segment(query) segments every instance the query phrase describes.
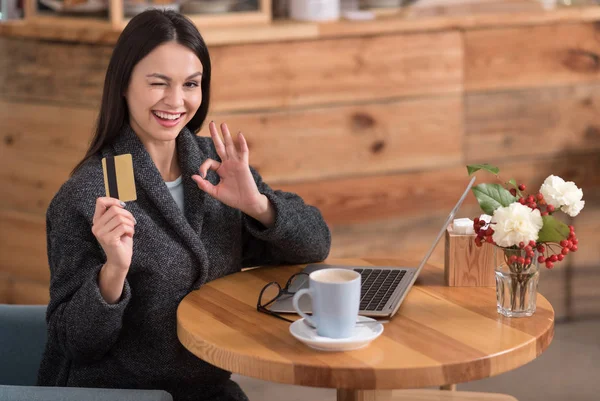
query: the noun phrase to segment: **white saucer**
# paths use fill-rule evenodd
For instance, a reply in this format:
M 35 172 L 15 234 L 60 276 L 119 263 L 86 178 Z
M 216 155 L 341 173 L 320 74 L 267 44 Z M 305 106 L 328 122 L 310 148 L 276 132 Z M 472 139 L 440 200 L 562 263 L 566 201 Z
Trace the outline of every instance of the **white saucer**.
M 382 324 L 356 325 L 351 336 L 347 338 L 337 339 L 319 336 L 315 330 L 302 321 L 305 319 L 299 319 L 290 325 L 290 333 L 297 339 L 314 349 L 324 351 L 345 351 L 356 350 L 367 346 L 372 341 L 382 334 L 384 329 Z M 375 319 L 363 316 L 359 316 L 358 321 L 374 321 Z

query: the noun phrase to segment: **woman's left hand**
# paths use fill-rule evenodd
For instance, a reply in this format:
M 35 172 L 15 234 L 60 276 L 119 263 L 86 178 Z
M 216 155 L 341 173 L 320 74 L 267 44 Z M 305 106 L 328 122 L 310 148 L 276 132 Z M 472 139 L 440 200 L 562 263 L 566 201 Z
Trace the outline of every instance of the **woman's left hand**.
M 239 148 L 235 144 L 226 124 L 221 124 L 222 140 L 217 130 L 216 124 L 211 121 L 209 125 L 210 133 L 218 155 L 221 158 L 221 162 L 208 158 L 199 168 L 200 175 L 192 175 L 192 179 L 196 182 L 199 188 L 226 205 L 237 209 L 260 221 L 266 226 L 272 225 L 274 218 L 273 208 L 267 197 L 259 192 L 249 167 L 249 151 L 247 143 L 241 131 L 237 136 Z M 214 171 L 220 176 L 220 183 L 215 186 L 208 181 L 204 179 L 209 169 Z

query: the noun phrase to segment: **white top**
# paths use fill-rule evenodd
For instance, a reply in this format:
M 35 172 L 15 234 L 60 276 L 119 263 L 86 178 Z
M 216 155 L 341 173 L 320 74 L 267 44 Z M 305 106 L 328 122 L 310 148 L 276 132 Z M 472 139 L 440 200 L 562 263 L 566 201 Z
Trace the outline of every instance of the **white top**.
M 175 201 L 182 213 L 184 213 L 184 191 L 182 183 L 182 176 L 179 176 L 175 181 L 169 182 L 165 182 L 169 190 Z

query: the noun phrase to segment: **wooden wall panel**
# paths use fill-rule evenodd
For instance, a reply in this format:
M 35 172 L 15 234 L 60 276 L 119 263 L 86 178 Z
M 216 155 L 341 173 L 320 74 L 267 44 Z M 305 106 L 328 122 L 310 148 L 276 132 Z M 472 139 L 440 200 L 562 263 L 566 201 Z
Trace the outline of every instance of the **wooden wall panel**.
M 249 143 L 251 165 L 257 169 L 268 183 L 275 184 L 349 176 L 395 172 L 460 164 L 463 156 L 463 145 L 462 97 L 453 95 L 446 97 L 426 98 L 385 103 L 372 103 L 349 106 L 250 114 L 230 114 L 214 118 L 218 122 L 225 121 L 233 132 L 243 131 Z M 202 135 L 209 135 L 205 129 Z
M 47 282 L 22 279 L 15 279 L 13 282 L 11 303 L 25 304 L 30 305 L 46 305 L 49 301 L 49 285 Z
M 339 224 L 363 222 L 399 217 L 408 218 L 426 216 L 439 209 L 449 211 L 460 196 L 468 181 L 466 168 L 453 167 L 447 169 L 413 172 L 408 173 L 357 177 L 334 180 L 324 180 L 297 184 L 276 186 L 276 188 L 298 193 L 307 203 L 317 206 L 330 224 Z
M 212 96 L 213 111 L 242 110 L 347 102 L 437 93 L 459 92 L 462 88 L 462 69 L 463 55 L 460 34 L 456 32 L 413 34 L 329 40 L 307 41 L 215 47 L 210 49 L 213 69 Z M 111 53 L 111 47 L 46 42 L 18 39 L 0 38 L 0 54 L 12 54 L 0 60 L 0 97 L 56 104 L 82 105 L 97 107 L 100 102 L 105 73 Z
M 502 158 L 531 157 L 561 155 L 585 151 L 600 150 L 600 83 L 593 84 L 488 93 L 472 93 L 465 96 L 466 159 L 470 163 Z
M 0 37 L 0 52 L 3 56 L 0 60 L 0 97 L 52 104 L 84 105 L 96 107 L 100 104 L 104 79 L 112 48 L 108 46 L 62 43 Z
M 50 201 L 62 184 L 69 176 L 70 171 L 85 153 L 90 138 L 96 115 L 92 110 L 73 107 L 49 106 L 27 103 L 9 102 L 0 100 L 0 180 L 6 188 L 11 188 L 0 199 L 0 207 L 38 213 L 44 213 Z
M 50 277 L 47 259 L 46 246 L 45 220 L 44 216 L 4 210 L 0 210 L 0 256 L 0 271 L 30 280 L 47 281 Z
M 415 218 L 434 214 L 438 211 L 449 212 L 458 199 L 468 181 L 467 172 L 464 166 L 398 174 L 382 175 L 334 180 L 323 180 L 314 182 L 276 186 L 300 194 L 307 203 L 317 206 L 330 224 L 340 224 L 364 222 L 397 218 Z M 517 159 L 493 160 L 501 169 L 500 175 L 503 180 L 514 178 L 519 182 L 524 182 L 531 188 L 539 188 L 544 179 L 551 174 L 558 175 L 568 180 L 574 180 L 578 185 L 586 190 L 588 200 L 597 202 L 600 177 L 595 173 L 600 170 L 600 155 L 596 153 L 577 155 L 575 160 L 568 157 L 540 160 Z M 482 182 L 495 182 L 493 176 L 482 173 L 479 179 Z M 466 206 L 476 202 L 472 195 L 465 200 Z
M 410 261 L 417 265 L 424 256 L 435 238 L 446 218 L 447 213 L 437 213 L 421 218 L 398 218 L 354 224 L 343 224 L 332 226 L 332 245 L 331 256 L 338 258 L 357 258 L 364 257 L 391 258 L 395 257 Z M 554 270 L 543 275 L 542 282 L 551 273 L 562 279 L 566 263 L 572 263 L 576 273 L 580 271 L 585 274 L 585 269 L 598 269 L 598 276 L 600 280 L 600 248 L 598 244 L 598 231 L 600 227 L 600 209 L 597 203 L 588 205 L 574 222 L 581 246 L 577 252 L 569 254 L 563 263 L 557 264 Z M 440 266 L 444 266 L 444 241 L 442 237 L 428 262 Z M 482 213 L 477 205 L 470 204 L 462 207 L 457 216 L 472 218 Z M 569 221 L 560 216 L 563 221 Z
M 332 226 L 332 244 L 331 257 L 342 258 L 358 258 L 363 257 L 388 258 L 399 258 L 412 262 L 416 267 L 428 250 L 447 217 L 447 211 L 439 209 L 427 216 L 416 218 L 396 218 L 353 224 L 343 224 Z M 444 266 L 444 241 L 443 236 L 430 259 L 430 263 L 440 266 Z M 467 217 L 471 218 L 480 214 L 477 206 L 471 203 L 462 207 L 456 217 Z
M 220 47 L 213 49 L 214 94 L 215 108 L 219 110 L 230 110 L 283 107 L 320 104 L 335 102 L 352 102 L 393 97 L 438 93 L 459 92 L 462 88 L 462 67 L 463 57 L 461 37 L 458 32 L 448 31 L 437 33 L 379 36 L 330 40 Z
M 458 164 L 462 158 L 462 97 L 450 96 L 394 102 L 282 112 L 231 114 L 215 117 L 216 121 L 226 121 L 232 130 L 244 129 L 251 149 L 251 164 L 259 170 L 267 182 L 273 185 L 319 179 L 430 168 L 433 160 L 438 167 Z M 96 114 L 90 109 L 35 105 L 34 104 L 0 101 L 0 179 L 12 188 L 0 201 L 0 205 L 14 209 L 40 213 L 44 212 L 53 196 L 86 151 Z M 64 115 L 69 115 L 69 125 L 64 124 Z M 201 134 L 209 135 L 205 126 Z
M 465 44 L 465 88 L 469 91 L 475 91 L 554 86 L 587 82 L 594 82 L 600 80 L 600 53 L 599 26 L 593 23 L 565 23 L 530 27 L 504 28 L 477 30 L 468 30 L 464 32 Z
M 11 303 L 12 298 L 11 293 L 11 278 L 9 274 L 3 272 L 0 265 L 0 304 L 4 304 Z
M 578 216 L 572 220 L 572 224 L 574 225 L 579 242 L 579 248 L 577 252 L 568 255 L 574 266 L 585 266 L 598 269 L 598 279 L 600 279 L 600 239 L 599 235 L 600 231 L 600 202 L 594 200 L 586 202 L 586 206 Z M 584 190 L 584 200 L 586 193 Z

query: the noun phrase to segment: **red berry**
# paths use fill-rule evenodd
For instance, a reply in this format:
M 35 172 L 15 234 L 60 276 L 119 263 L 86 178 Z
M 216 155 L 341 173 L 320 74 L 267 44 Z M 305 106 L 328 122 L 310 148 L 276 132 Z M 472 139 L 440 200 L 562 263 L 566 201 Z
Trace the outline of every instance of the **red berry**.
M 549 258 L 551 262 L 556 262 L 558 260 L 558 256 L 555 254 L 554 254 L 549 257 Z
M 525 258 L 521 256 L 520 255 L 517 259 L 517 261 L 519 264 L 523 264 L 525 262 Z
M 517 256 L 515 255 L 511 255 L 509 258 L 509 262 L 512 264 L 514 264 L 517 260 Z
M 529 241 L 529 246 L 533 248 L 534 247 L 536 246 L 536 241 L 532 240 Z
M 551 269 L 555 266 L 554 265 L 551 261 L 546 261 L 546 263 L 545 263 L 547 268 L 550 269 Z
M 542 245 L 538 245 L 537 250 L 539 251 L 537 252 L 544 253 L 545 251 L 545 247 Z
M 540 201 L 544 199 L 544 198 L 543 194 L 539 193 L 536 195 L 536 196 L 539 201 L 540 199 Z
M 511 188 L 510 191 L 510 192 L 512 196 L 516 196 L 517 194 L 516 190 L 515 188 Z
M 561 253 L 564 255 L 567 255 L 569 253 L 569 249 L 567 248 L 563 248 Z
M 528 245 L 524 247 L 524 249 L 528 254 L 531 250 L 532 252 L 532 247 L 529 243 Z
M 555 211 L 555 207 L 552 205 L 547 205 L 546 210 L 547 208 L 547 211 L 551 213 Z
M 520 242 L 519 244 L 519 248 L 524 248 L 525 245 L 524 242 Z
M 538 260 L 539 263 L 544 263 L 545 261 L 545 260 L 544 256 L 542 256 L 540 255 L 537 260 Z
M 524 184 L 520 184 L 518 187 L 520 191 L 525 191 L 526 187 Z
M 541 216 L 547 216 L 549 213 L 546 211 L 542 212 L 541 211 Z
M 529 195 L 526 199 L 527 203 L 534 203 L 535 201 L 534 197 L 532 196 L 534 195 Z
M 531 259 L 529 258 L 525 258 L 524 263 L 527 265 L 531 264 Z
M 572 253 L 573 252 L 576 252 L 578 250 L 578 246 L 577 245 L 573 245 L 571 248 Z
M 527 206 L 534 210 L 537 209 L 537 205 L 534 203 L 529 203 Z
M 521 197 L 518 201 L 523 205 L 525 205 L 526 201 L 525 198 Z
M 562 253 L 557 255 L 558 261 L 562 261 L 564 259 L 564 255 Z
M 570 232 L 574 232 L 574 226 L 570 225 L 569 226 Z
M 560 246 L 562 247 L 566 247 L 568 245 L 568 241 L 566 240 L 561 240 L 560 242 Z
M 576 238 L 572 239 L 573 246 L 574 245 L 578 245 L 578 240 L 579 239 Z

